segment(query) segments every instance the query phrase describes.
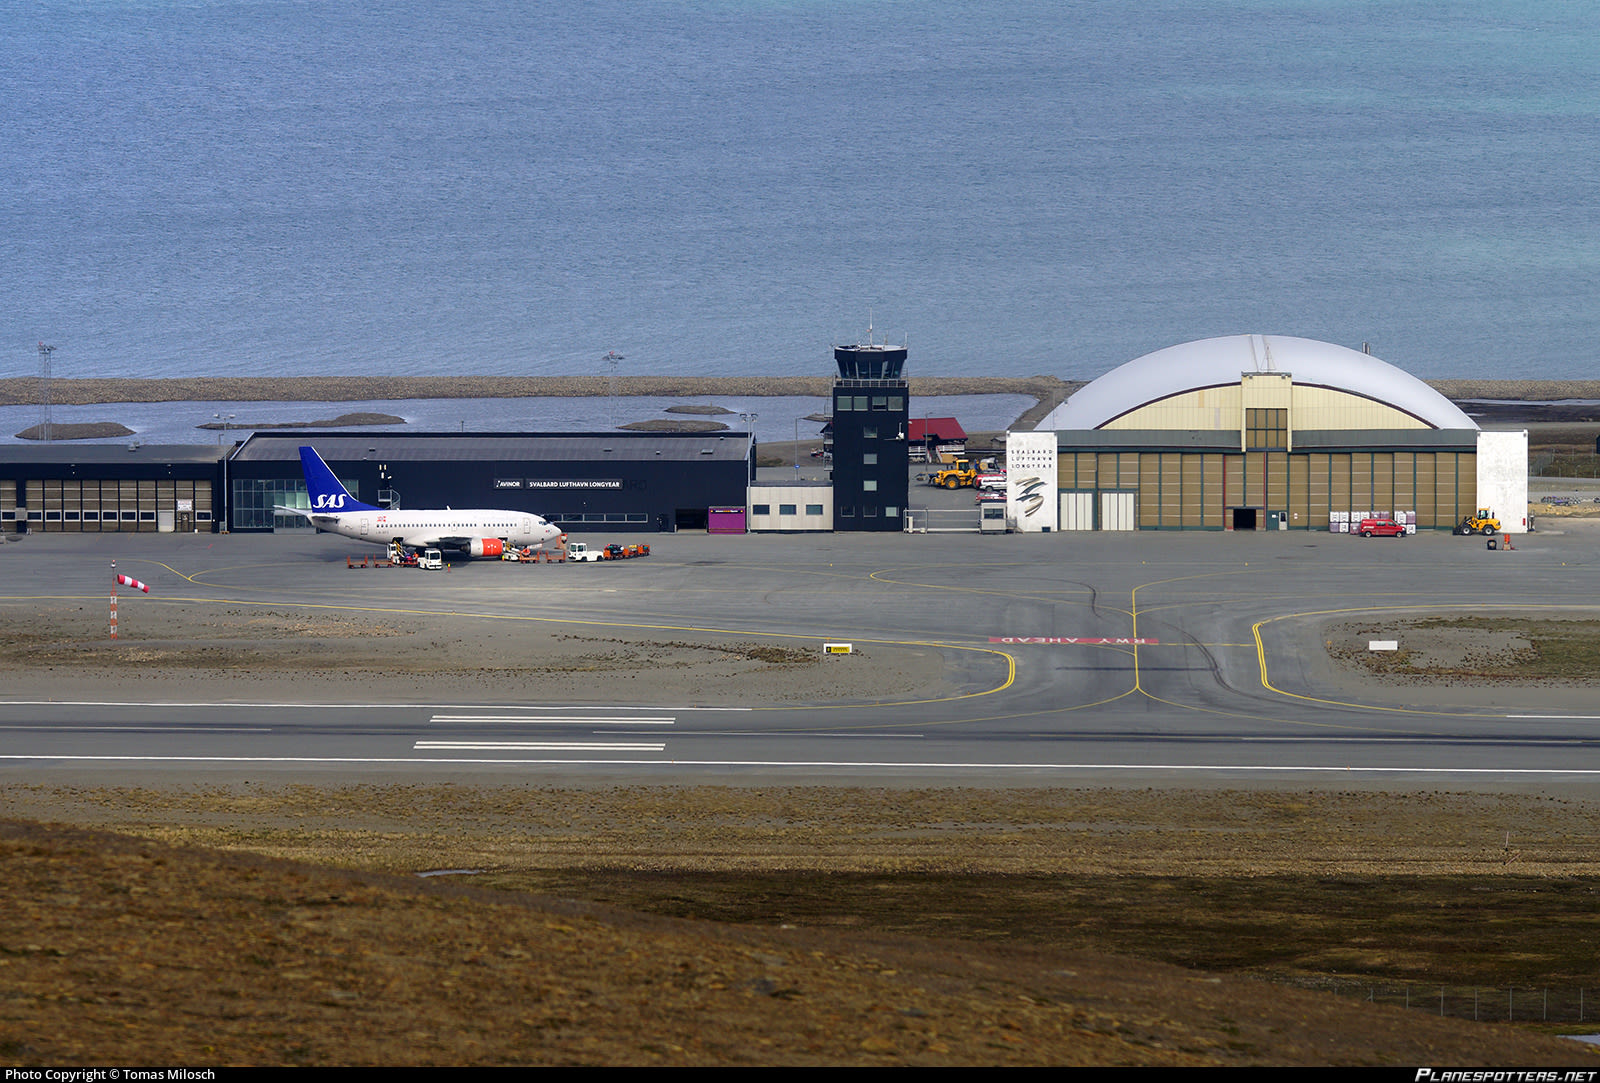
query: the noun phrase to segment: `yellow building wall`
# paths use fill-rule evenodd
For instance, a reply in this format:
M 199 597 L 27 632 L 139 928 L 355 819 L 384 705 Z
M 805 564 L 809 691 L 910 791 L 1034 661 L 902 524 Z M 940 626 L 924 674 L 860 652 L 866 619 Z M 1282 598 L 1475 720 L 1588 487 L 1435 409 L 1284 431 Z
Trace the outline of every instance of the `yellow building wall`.
M 1245 408 L 1288 409 L 1290 431 L 1385 429 L 1427 429 L 1428 425 L 1414 417 L 1381 402 L 1332 389 L 1295 384 L 1288 377 L 1276 374 L 1256 374 L 1243 378 L 1240 384 L 1189 391 L 1145 405 L 1104 425 L 1105 430 L 1151 430 L 1242 431 Z
M 1242 425 L 1241 390 L 1239 384 L 1189 391 L 1146 405 L 1104 425 L 1103 429 L 1139 429 L 1213 431 L 1238 431 Z
M 1293 389 L 1291 412 L 1291 428 L 1298 431 L 1384 429 L 1428 429 L 1428 425 L 1414 417 L 1381 402 L 1331 389 L 1296 384 Z

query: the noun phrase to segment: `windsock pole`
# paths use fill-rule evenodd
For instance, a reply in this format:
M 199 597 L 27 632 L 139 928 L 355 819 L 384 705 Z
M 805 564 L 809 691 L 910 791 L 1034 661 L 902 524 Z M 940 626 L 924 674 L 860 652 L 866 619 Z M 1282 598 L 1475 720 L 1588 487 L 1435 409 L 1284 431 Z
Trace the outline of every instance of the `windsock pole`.
M 110 612 L 109 617 L 110 639 L 116 639 L 118 635 L 117 626 L 117 602 L 116 585 L 122 585 L 149 594 L 149 589 L 148 585 L 127 575 L 115 574 L 115 562 L 113 558 L 111 564 L 114 575 L 110 598 Z

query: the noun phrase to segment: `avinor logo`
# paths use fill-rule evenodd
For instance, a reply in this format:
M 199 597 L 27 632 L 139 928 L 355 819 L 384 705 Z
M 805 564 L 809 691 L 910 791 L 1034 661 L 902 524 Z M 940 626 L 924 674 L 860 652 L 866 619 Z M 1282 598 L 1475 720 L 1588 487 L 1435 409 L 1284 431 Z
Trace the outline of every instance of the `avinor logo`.
M 318 495 L 311 505 L 314 510 L 336 510 L 343 507 L 347 496 L 342 494 L 324 494 Z

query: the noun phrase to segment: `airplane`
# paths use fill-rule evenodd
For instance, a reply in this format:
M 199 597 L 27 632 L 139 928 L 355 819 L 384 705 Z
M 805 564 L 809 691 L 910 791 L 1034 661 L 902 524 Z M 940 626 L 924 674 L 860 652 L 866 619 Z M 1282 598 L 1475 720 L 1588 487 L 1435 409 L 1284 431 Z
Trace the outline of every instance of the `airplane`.
M 275 504 L 277 511 L 300 515 L 319 529 L 379 544 L 399 544 L 414 548 L 459 549 L 474 557 L 500 557 L 508 548 L 539 547 L 563 533 L 540 516 L 527 512 L 504 510 L 391 510 L 357 501 L 340 482 L 313 447 L 301 446 L 299 450 L 311 506 L 310 510 Z

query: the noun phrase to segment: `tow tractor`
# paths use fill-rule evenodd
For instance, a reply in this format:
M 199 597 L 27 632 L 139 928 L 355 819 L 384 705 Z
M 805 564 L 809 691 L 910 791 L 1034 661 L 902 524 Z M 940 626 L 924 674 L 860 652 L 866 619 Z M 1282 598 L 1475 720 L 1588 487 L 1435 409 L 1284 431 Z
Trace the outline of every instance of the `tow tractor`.
M 567 560 L 574 562 L 592 562 L 606 560 L 616 560 L 649 555 L 650 549 L 648 544 L 638 544 L 624 545 L 613 543 L 597 549 L 590 549 L 585 542 L 570 542 L 567 547 Z

